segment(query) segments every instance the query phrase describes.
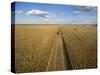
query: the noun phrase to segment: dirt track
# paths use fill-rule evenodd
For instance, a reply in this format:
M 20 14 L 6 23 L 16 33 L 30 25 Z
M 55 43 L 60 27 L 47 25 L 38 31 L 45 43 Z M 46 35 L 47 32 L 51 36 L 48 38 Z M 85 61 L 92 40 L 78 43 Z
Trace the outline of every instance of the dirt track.
M 67 50 L 67 48 L 65 44 L 64 37 L 63 39 L 63 34 L 60 32 L 58 32 L 56 36 L 56 38 L 54 42 L 53 48 L 52 48 L 50 56 L 47 67 L 46 71 L 47 71 L 51 70 L 49 71 L 53 70 L 51 71 L 58 70 L 56 71 L 63 70 L 69 70 L 73 69 L 71 63 Z

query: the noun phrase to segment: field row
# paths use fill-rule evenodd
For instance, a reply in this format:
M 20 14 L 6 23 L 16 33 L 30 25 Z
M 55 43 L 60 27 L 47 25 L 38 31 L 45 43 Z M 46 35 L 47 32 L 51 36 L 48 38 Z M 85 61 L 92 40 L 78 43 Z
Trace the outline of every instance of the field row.
M 62 28 L 64 35 L 64 37 L 65 39 L 68 52 L 69 55 L 72 63 L 73 68 L 76 69 L 81 69 L 96 68 L 97 60 L 97 34 L 96 27 L 88 26 L 89 27 L 79 26 L 75 26 L 71 27 L 63 27 L 63 30 Z

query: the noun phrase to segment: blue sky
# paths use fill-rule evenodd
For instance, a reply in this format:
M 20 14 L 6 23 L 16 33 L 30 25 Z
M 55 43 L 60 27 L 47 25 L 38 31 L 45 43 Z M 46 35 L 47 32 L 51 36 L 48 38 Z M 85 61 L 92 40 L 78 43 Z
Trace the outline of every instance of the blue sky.
M 52 4 L 48 4 L 34 3 L 20 2 L 16 2 L 15 5 L 15 12 L 14 11 L 13 9 L 12 12 L 13 13 L 15 13 L 15 18 L 15 23 L 18 24 L 96 24 L 97 22 L 97 8 L 95 7 L 86 6 L 82 6 L 66 5 Z M 14 8 L 13 6 L 12 8 Z

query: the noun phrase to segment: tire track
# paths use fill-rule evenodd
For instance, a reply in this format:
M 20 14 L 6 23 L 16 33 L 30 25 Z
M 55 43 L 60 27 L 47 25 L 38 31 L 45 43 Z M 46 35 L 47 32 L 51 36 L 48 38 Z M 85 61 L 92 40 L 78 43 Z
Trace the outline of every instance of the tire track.
M 51 60 L 54 50 L 55 42 L 56 44 L 56 40 L 55 38 L 53 45 L 53 47 L 52 47 L 49 59 L 48 64 L 46 70 L 47 72 L 49 69 L 49 67 Z
M 56 69 L 57 71 L 64 70 L 65 70 L 64 59 L 63 51 L 62 48 L 63 50 L 62 46 L 63 48 L 62 43 L 60 36 L 58 34 L 57 36 L 57 44 L 56 42 L 57 46 L 57 53 L 55 61 L 56 59 Z
M 52 68 L 52 70 L 56 71 L 63 70 L 69 70 L 73 69 L 72 66 L 69 55 L 68 54 L 66 45 L 64 39 L 63 34 L 60 32 L 58 32 L 54 41 L 53 46 L 51 50 L 50 56 L 48 62 L 46 70 L 47 71 L 51 70 L 51 66 L 49 65 L 53 64 L 51 65 L 55 64 L 54 65 Z M 51 60 L 53 59 L 54 61 Z M 51 62 L 55 62 L 53 63 Z M 53 55 L 54 54 L 56 55 Z
M 62 44 L 62 48 L 64 57 L 64 61 L 65 69 L 68 70 L 72 70 L 73 69 L 69 55 L 67 51 L 67 48 L 64 40 L 63 33 L 62 32 L 58 32 L 61 33 L 59 35 L 61 39 Z

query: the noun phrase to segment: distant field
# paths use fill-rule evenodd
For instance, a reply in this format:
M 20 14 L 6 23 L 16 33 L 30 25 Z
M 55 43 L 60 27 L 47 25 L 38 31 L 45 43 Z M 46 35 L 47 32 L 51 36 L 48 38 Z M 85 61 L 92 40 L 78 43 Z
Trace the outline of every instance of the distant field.
M 72 67 L 72 69 L 81 69 L 96 68 L 97 66 L 97 32 L 96 25 L 59 25 L 15 25 L 15 62 L 15 66 L 16 72 L 33 72 L 50 71 L 63 70 L 70 69 L 67 67 Z M 63 42 L 65 42 L 65 47 L 62 45 L 64 45 Z M 63 38 L 65 40 L 62 40 L 62 36 Z M 67 47 L 66 48 L 66 49 L 63 48 Z M 66 62 L 69 61 L 71 62 Z M 64 53 L 65 52 L 67 53 Z M 68 65 L 65 65 L 66 64 Z

